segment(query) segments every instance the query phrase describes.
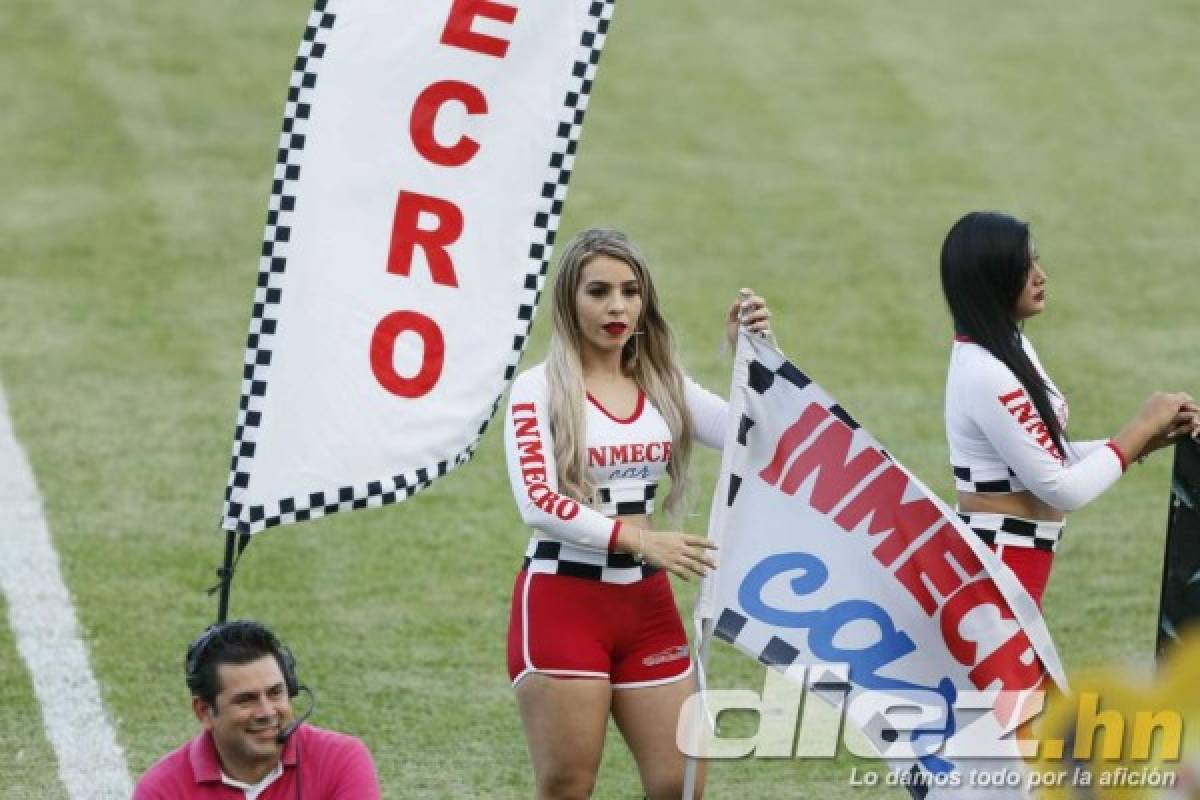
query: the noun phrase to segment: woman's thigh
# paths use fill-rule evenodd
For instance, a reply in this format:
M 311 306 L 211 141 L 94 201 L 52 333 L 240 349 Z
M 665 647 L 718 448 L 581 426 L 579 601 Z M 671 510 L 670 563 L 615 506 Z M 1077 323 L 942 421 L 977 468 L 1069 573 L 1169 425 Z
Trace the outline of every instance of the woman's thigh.
M 613 716 L 637 763 L 644 788 L 650 800 L 661 798 L 679 798 L 682 790 L 686 760 L 677 743 L 677 728 L 682 704 L 697 690 L 693 673 L 679 680 L 657 686 L 614 690 L 611 704 Z M 703 784 L 703 771 L 698 774 L 695 797 L 701 797 Z
M 523 677 L 514 689 L 533 765 L 539 797 L 586 797 L 590 794 L 601 759 L 612 696 L 610 684 L 606 680 L 557 678 L 534 672 Z

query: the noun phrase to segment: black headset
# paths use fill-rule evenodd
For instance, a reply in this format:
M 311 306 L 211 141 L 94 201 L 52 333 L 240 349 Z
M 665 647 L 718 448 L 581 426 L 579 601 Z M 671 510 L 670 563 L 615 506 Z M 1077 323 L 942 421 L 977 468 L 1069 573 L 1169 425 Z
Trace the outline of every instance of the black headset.
M 295 658 L 289 649 L 283 646 L 275 635 L 259 623 L 248 620 L 235 620 L 211 625 L 190 644 L 186 652 L 185 669 L 185 677 L 187 686 L 194 696 L 202 696 L 201 691 L 204 687 L 205 678 L 202 667 L 206 655 L 214 643 L 223 640 L 231 631 L 242 630 L 252 630 L 263 633 L 283 675 L 289 698 L 295 698 L 302 688 L 297 676 Z

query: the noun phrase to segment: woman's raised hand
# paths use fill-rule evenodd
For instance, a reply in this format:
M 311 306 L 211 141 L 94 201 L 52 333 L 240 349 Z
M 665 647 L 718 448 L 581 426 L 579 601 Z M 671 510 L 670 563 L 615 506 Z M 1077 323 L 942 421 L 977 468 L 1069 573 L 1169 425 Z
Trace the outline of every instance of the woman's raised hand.
M 733 302 L 728 311 L 726 319 L 726 327 L 727 339 L 731 349 L 735 349 L 739 324 L 751 331 L 770 335 L 770 321 L 771 313 L 764 299 L 749 289 L 742 289 L 739 294 L 739 298 Z
M 1181 436 L 1188 435 L 1200 438 L 1200 408 L 1187 393 L 1155 392 L 1147 398 L 1135 419 L 1133 424 L 1140 424 L 1148 435 L 1145 444 L 1135 456 L 1139 458 L 1173 443 Z

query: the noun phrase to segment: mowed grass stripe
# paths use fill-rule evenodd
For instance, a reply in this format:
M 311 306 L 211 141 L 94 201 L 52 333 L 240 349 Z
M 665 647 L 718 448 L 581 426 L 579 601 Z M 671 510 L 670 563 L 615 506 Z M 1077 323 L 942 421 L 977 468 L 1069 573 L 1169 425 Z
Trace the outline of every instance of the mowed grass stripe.
M 41 497 L 23 450 L 14 435 L 3 390 L 0 385 L 0 534 L 0 593 L 7 599 L 8 619 L 39 702 L 46 735 L 54 750 L 58 775 L 70 798 L 125 798 L 132 789 L 125 761 L 101 698 L 78 627 L 70 593 L 64 586 L 54 545 L 44 519 Z
M 41 709 L 34 694 L 31 677 L 17 650 L 15 639 L 9 625 L 7 604 L 0 597 L 0 607 L 6 624 L 0 625 L 0 770 L 13 797 L 41 800 L 66 800 L 65 791 L 57 776 L 55 755 L 45 736 Z
M 99 176 L 71 153 L 109 144 L 101 124 L 88 131 L 87 142 L 78 142 L 78 128 L 93 117 L 106 117 L 103 100 L 88 80 L 86 68 L 73 50 L 64 48 L 57 58 L 45 59 L 46 50 L 56 50 L 67 37 L 65 29 L 44 7 L 29 2 L 6 4 L 0 27 L 13 34 L 0 56 L 7 74 L 21 76 L 0 88 L 7 111 L 2 122 L 6 147 L 0 149 L 0 171 L 7 177 L 0 224 L 0 338 L 5 344 L 0 373 L 11 379 L 15 405 L 26 399 L 34 412 L 18 416 L 18 429 L 41 442 L 52 437 L 57 421 L 51 409 L 35 398 L 39 391 L 57 391 L 56 375 L 41 360 L 77 346 L 60 302 L 71 287 L 44 280 L 47 263 L 86 264 L 90 254 L 84 242 L 65 242 L 59 236 L 72 226 L 84 224 L 94 209 L 104 206 L 107 180 L 119 181 L 119 175 Z M 33 681 L 18 653 L 5 615 L 0 691 L 4 692 L 0 774 L 6 775 L 6 796 L 46 798 L 65 797 L 56 759 L 45 738 L 42 713 L 33 694 Z M 16 529 L 0 533 L 11 543 L 18 535 Z M 43 713 L 58 714 L 53 707 Z
M 240 100 L 257 94 L 235 84 L 245 76 L 208 45 L 228 36 L 228 18 L 188 18 L 184 9 L 48 7 L 26 3 L 32 46 L 58 53 L 57 59 L 27 57 L 48 91 L 26 97 L 30 128 L 11 158 L 17 185 L 54 199 L 54 215 L 36 236 L 4 236 L 20 291 L 6 292 L 5 373 L 13 376 L 17 426 L 29 434 L 31 457 L 44 477 L 49 515 L 110 704 L 121 716 L 135 774 L 195 729 L 188 716 L 179 663 L 183 646 L 213 614 L 201 590 L 208 577 L 232 420 L 240 355 L 267 185 L 282 88 L 273 85 L 271 110 L 248 122 L 238 110 Z M 252 37 L 273 19 L 247 19 L 242 29 Z M 64 183 L 64 177 L 86 185 L 82 196 Z M 244 180 L 245 188 L 229 203 L 230 186 Z M 239 159 L 235 150 L 248 140 L 252 154 Z M 263 135 L 242 138 L 257 123 Z M 204 213 L 189 210 L 198 198 Z M 22 403 L 26 388 L 36 395 Z M 221 122 L 199 125 L 207 116 Z

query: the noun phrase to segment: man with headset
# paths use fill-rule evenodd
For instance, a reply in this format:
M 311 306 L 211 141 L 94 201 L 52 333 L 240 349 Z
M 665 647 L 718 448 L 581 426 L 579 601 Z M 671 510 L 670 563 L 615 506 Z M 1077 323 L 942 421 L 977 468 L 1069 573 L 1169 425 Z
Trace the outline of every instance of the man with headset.
M 239 620 L 212 625 L 188 647 L 185 663 L 187 685 L 192 694 L 192 710 L 204 728 L 196 737 L 166 756 L 149 769 L 135 788 L 133 800 L 202 800 L 206 799 L 265 800 L 377 800 L 381 796 L 373 762 L 363 742 L 353 737 L 303 724 L 313 706 L 296 720 L 289 701 L 301 691 L 312 694 L 297 681 L 294 658 L 270 631 L 255 621 Z

